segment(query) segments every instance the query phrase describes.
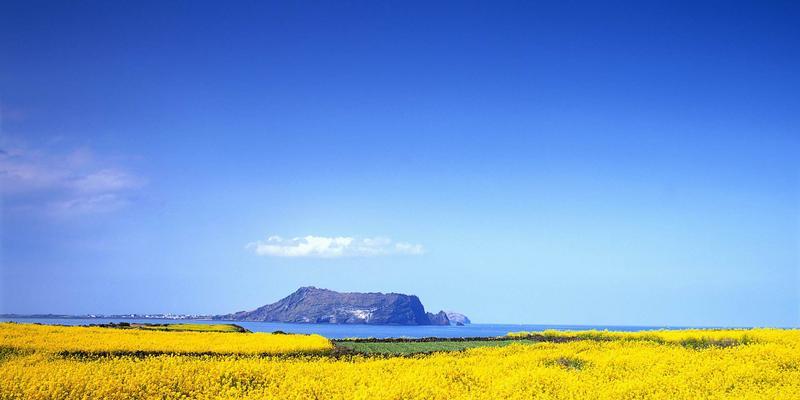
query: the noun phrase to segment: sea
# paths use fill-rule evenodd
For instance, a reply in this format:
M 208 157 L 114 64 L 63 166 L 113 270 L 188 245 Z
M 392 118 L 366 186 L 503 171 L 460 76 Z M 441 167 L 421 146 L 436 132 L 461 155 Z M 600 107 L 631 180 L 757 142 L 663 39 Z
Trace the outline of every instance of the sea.
M 462 326 L 412 326 L 337 324 L 305 324 L 266 322 L 224 321 L 180 319 L 149 319 L 101 318 L 0 318 L 2 322 L 34 323 L 52 325 L 66 325 L 71 326 L 125 322 L 132 323 L 152 323 L 159 324 L 192 323 L 207 324 L 234 323 L 254 332 L 270 332 L 281 331 L 286 333 L 317 334 L 333 339 L 354 338 L 413 338 L 436 337 L 444 338 L 463 337 L 478 337 L 501 336 L 512 332 L 554 330 L 568 330 L 573 331 L 588 330 L 641 331 L 663 329 L 684 329 L 688 327 L 655 326 L 574 325 L 518 324 L 491 324 L 479 323 Z

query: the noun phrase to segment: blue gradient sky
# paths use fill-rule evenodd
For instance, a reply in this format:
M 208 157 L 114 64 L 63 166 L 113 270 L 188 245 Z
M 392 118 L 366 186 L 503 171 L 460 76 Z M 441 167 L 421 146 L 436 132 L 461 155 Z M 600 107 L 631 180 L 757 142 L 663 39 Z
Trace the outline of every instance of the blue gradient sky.
M 307 284 L 343 291 L 392 291 L 417 294 L 429 310 L 457 309 L 478 322 L 659 325 L 800 325 L 800 23 L 800 7 L 791 2 L 634 3 L 435 2 L 240 2 L 234 7 L 202 2 L 62 2 L 8 1 L 0 2 L 0 86 L 2 195 L 0 313 L 113 313 L 136 312 L 221 313 L 261 306 Z M 280 252 L 298 244 L 292 237 L 392 238 L 370 255 L 351 246 L 341 254 L 300 252 L 293 257 L 256 250 L 276 234 Z M 400 242 L 423 247 L 422 253 L 396 250 Z

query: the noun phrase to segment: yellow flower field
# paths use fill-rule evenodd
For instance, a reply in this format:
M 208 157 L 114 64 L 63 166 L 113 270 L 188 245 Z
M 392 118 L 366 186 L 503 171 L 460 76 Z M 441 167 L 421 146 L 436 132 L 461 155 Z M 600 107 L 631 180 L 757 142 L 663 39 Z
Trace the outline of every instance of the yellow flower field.
M 302 352 L 316 352 L 330 350 L 333 345 L 325 338 L 318 335 L 275 335 L 267 333 L 251 333 L 247 334 L 198 332 L 174 332 L 131 329 L 118 329 L 95 327 L 74 327 L 5 323 L 0 323 L 0 346 L 6 347 L 53 352 L 118 353 L 142 352 L 147 353 L 203 353 L 226 354 L 276 354 Z
M 706 344 L 715 344 L 721 347 L 734 344 L 757 342 L 766 342 L 790 344 L 798 339 L 795 335 L 786 333 L 797 333 L 797 331 L 774 329 L 684 329 L 682 330 L 655 330 L 632 332 L 587 330 L 581 331 L 564 331 L 548 330 L 541 332 L 513 332 L 506 335 L 512 338 L 523 338 L 532 335 L 541 335 L 547 338 L 574 338 L 590 340 L 615 341 L 650 341 L 658 343 L 682 344 L 689 345 L 696 344 L 700 346 Z
M 453 399 L 500 399 L 504 398 L 573 399 L 800 399 L 800 330 L 705 331 L 664 331 L 670 341 L 583 339 L 560 343 L 514 344 L 506 347 L 470 349 L 466 351 L 404 357 L 381 357 L 317 355 L 287 355 L 257 356 L 245 354 L 64 357 L 51 351 L 69 346 L 68 338 L 74 336 L 76 343 L 89 345 L 81 335 L 97 335 L 92 330 L 66 328 L 54 331 L 59 340 L 44 340 L 49 331 L 37 332 L 21 353 L 14 350 L 22 341 L 4 332 L 0 365 L 0 399 L 171 399 L 190 398 L 211 399 L 234 398 L 269 399 Z M 690 347 L 681 344 L 683 339 L 703 336 L 728 339 L 744 333 L 753 339 L 734 343 L 724 340 L 724 346 Z M 236 341 L 239 335 L 267 339 L 273 335 L 205 333 Z M 283 340 L 307 340 L 305 336 L 281 335 Z M 133 349 L 136 344 L 126 337 L 124 347 Z M 156 339 L 146 339 L 152 347 Z M 36 341 L 47 344 L 37 348 Z

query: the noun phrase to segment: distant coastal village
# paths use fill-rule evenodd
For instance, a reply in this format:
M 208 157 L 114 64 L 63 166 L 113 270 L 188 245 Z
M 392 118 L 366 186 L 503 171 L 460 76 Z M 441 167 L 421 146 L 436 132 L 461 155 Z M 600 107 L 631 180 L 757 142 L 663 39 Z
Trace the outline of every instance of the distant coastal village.
M 201 314 L 177 314 L 169 313 L 163 314 L 158 313 L 154 314 L 94 314 L 76 315 L 54 314 L 0 314 L 0 318 L 14 318 L 59 319 L 156 319 L 179 320 L 211 320 L 213 316 Z

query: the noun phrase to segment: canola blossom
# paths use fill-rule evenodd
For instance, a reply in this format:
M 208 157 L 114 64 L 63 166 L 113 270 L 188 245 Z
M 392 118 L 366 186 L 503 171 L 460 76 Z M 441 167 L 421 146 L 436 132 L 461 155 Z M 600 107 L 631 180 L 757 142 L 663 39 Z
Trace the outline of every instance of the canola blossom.
M 508 338 L 524 338 L 538 335 L 545 339 L 569 339 L 607 341 L 648 341 L 665 344 L 680 344 L 692 347 L 703 347 L 714 346 L 721 347 L 758 342 L 784 343 L 793 341 L 797 338 L 789 332 L 797 335 L 797 331 L 776 329 L 682 329 L 680 330 L 652 330 L 632 332 L 590 330 L 576 331 L 565 331 L 547 330 L 540 332 L 513 332 L 508 334 Z
M 0 399 L 52 399 L 89 398 L 118 399 L 141 398 L 177 399 L 182 398 L 217 399 L 235 398 L 252 399 L 532 399 L 673 399 L 680 398 L 729 399 L 800 399 L 800 331 L 767 329 L 742 331 L 664 331 L 661 341 L 653 339 L 663 333 L 644 333 L 637 339 L 611 332 L 599 332 L 611 338 L 588 337 L 564 342 L 545 342 L 403 357 L 335 356 L 331 354 L 255 356 L 251 354 L 64 357 L 34 345 L 19 353 L 3 339 L 4 354 L 0 360 Z M 234 340 L 238 334 L 209 333 Z M 303 340 L 303 336 L 287 335 L 283 340 Z M 701 336 L 721 340 L 697 342 Z M 88 331 L 81 330 L 68 333 L 77 337 Z M 685 343 L 706 343 L 702 347 Z M 723 340 L 739 337 L 739 342 Z M 742 340 L 741 333 L 753 339 Z
M 13 349 L 69 353 L 103 353 L 107 354 L 144 353 L 235 354 L 277 354 L 301 352 L 317 352 L 331 350 L 332 344 L 325 338 L 318 335 L 278 335 L 267 333 L 249 333 L 175 332 L 132 329 L 118 329 L 98 327 L 75 327 L 4 323 L 0 323 L 0 346 Z

